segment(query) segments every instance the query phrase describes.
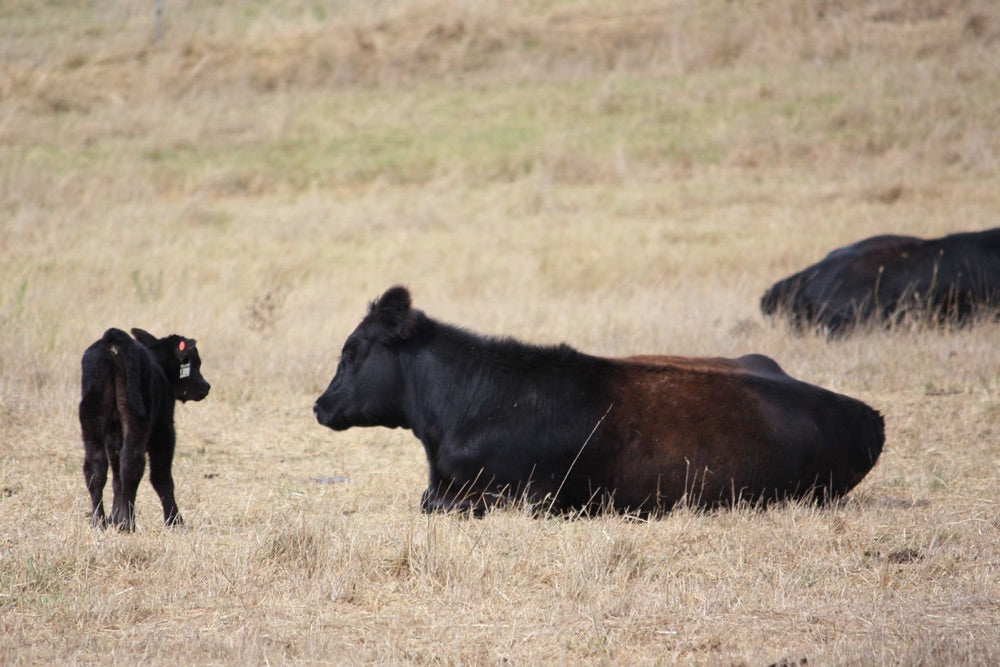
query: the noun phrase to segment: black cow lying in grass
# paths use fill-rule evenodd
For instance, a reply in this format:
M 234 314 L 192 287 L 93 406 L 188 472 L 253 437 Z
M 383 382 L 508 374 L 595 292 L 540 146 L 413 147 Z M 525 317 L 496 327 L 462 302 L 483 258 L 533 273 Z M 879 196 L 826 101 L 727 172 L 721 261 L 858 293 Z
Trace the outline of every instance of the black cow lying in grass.
M 437 321 L 412 308 L 408 290 L 395 286 L 370 306 L 368 314 L 345 341 L 335 376 L 313 407 L 319 423 L 337 431 L 367 425 L 410 429 L 423 443 L 431 472 L 421 507 L 426 511 L 483 511 L 501 499 L 522 498 L 545 511 L 590 513 L 607 509 L 642 515 L 666 511 L 683 502 L 703 507 L 789 498 L 831 499 L 847 492 L 869 472 L 881 453 L 884 437 L 882 416 L 864 403 L 791 378 L 771 359 L 757 354 L 735 359 L 646 356 L 613 359 L 585 355 L 566 346 L 537 347 L 506 339 L 486 338 Z
M 175 400 L 203 400 L 211 388 L 199 372 L 201 363 L 194 340 L 175 335 L 159 339 L 140 329 L 132 329 L 135 341 L 123 331 L 112 328 L 86 350 L 82 359 L 82 397 L 79 410 L 85 453 L 83 472 L 93 507 L 91 525 L 103 527 L 107 524 L 103 501 L 103 491 L 110 461 L 113 477 L 113 503 L 110 522 L 126 532 L 135 528 L 134 506 L 137 488 L 143 473 L 147 454 L 150 466 L 150 480 L 162 503 L 165 523 L 175 525 L 184 523 L 174 499 L 174 485 L 171 469 L 175 445 L 173 417 Z
M 765 315 L 785 314 L 796 328 L 815 328 L 833 335 L 845 333 L 860 324 L 875 322 L 894 324 L 910 314 L 931 323 L 964 323 L 979 315 L 1000 315 L 1000 228 L 978 232 L 958 233 L 930 240 L 904 236 L 876 236 L 830 252 L 824 259 L 774 284 L 762 297 L 760 307 Z

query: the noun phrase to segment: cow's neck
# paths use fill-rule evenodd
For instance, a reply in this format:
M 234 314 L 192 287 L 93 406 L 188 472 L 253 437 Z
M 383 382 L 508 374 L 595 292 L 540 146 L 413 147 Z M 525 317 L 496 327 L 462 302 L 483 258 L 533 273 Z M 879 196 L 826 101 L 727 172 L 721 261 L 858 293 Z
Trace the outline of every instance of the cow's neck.
M 525 370 L 530 366 L 564 363 L 566 359 L 590 359 L 567 347 L 550 348 L 528 345 L 507 339 L 485 338 L 441 323 L 429 322 L 429 328 L 410 352 L 399 356 L 407 386 L 404 399 L 406 423 L 427 448 L 429 456 L 434 455 L 443 444 L 452 441 L 467 429 L 488 423 L 491 419 L 509 409 L 513 402 L 529 397 L 538 397 L 539 391 Z M 564 377 L 567 384 L 572 382 L 571 377 Z
M 470 415 L 478 390 L 488 389 L 490 383 L 483 385 L 484 374 L 479 370 L 473 378 L 470 359 L 478 358 L 483 352 L 478 345 L 456 344 L 451 332 L 441 326 L 444 331 L 436 331 L 418 349 L 415 354 L 405 354 L 400 357 L 406 384 L 404 404 L 406 422 L 428 450 L 428 456 L 436 453 L 438 449 Z

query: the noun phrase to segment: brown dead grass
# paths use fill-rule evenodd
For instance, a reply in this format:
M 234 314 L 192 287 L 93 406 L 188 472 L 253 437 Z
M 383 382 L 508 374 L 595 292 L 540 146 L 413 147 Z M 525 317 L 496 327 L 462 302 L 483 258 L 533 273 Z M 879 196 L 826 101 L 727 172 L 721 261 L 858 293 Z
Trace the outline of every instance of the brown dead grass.
M 478 2 L 360 2 L 166 3 L 166 36 L 154 43 L 150 12 L 122 4 L 5 2 L 0 23 L 0 520 L 0 663 L 542 663 L 713 664 L 995 664 L 1000 661 L 998 470 L 1000 461 L 1000 356 L 996 323 L 950 332 L 915 327 L 827 342 L 761 319 L 756 300 L 769 284 L 841 245 L 878 232 L 930 235 L 996 226 L 1000 17 L 990 2 Z M 677 513 L 654 522 L 536 520 L 512 510 L 474 521 L 417 512 L 427 463 L 411 434 L 377 429 L 334 434 L 315 425 L 309 408 L 332 374 L 341 342 L 379 291 L 399 281 L 411 286 L 418 308 L 479 331 L 572 345 L 599 354 L 772 355 L 794 376 L 867 400 L 887 417 L 887 450 L 871 475 L 839 506 Z M 198 337 L 213 395 L 178 410 L 177 496 L 190 528 L 165 531 L 149 484 L 141 486 L 136 535 L 89 530 L 76 411 L 80 353 L 110 325 Z

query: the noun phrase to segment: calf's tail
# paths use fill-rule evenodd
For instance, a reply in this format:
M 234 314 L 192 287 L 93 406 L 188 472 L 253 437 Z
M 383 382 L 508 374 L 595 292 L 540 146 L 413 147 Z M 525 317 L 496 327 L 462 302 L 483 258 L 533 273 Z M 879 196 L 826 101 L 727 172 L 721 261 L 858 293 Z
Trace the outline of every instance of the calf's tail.
M 147 411 L 142 393 L 144 362 L 149 362 L 142 356 L 147 353 L 128 334 L 118 329 L 110 329 L 105 332 L 103 338 L 118 373 L 124 376 L 126 391 L 126 400 L 129 408 L 134 416 L 144 420 L 147 416 Z

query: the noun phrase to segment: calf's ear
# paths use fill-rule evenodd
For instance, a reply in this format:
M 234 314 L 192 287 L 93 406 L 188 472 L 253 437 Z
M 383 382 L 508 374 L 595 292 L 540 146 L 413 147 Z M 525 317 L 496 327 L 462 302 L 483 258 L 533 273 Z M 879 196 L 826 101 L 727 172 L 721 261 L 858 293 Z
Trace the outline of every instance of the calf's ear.
M 137 328 L 132 328 L 131 331 L 134 337 L 143 345 L 147 347 L 150 347 L 154 345 L 158 342 L 157 338 L 144 330 Z
M 383 328 L 383 338 L 400 340 L 407 338 L 410 334 L 413 326 L 414 316 L 411 305 L 411 298 L 407 288 L 400 286 L 396 286 L 388 289 L 372 306 L 371 311 Z
M 169 338 L 175 354 L 178 360 L 184 361 L 191 353 L 195 346 L 196 341 L 193 339 L 188 339 L 178 335 L 174 335 Z

